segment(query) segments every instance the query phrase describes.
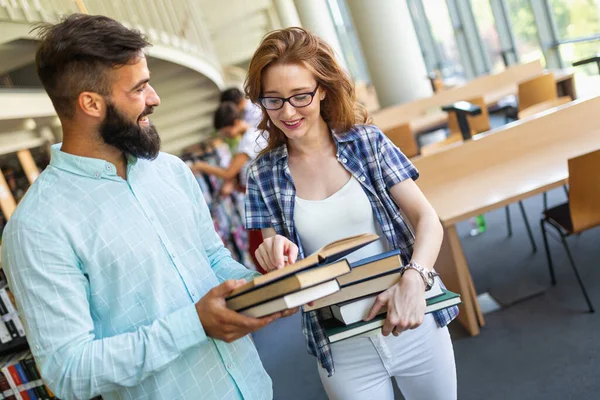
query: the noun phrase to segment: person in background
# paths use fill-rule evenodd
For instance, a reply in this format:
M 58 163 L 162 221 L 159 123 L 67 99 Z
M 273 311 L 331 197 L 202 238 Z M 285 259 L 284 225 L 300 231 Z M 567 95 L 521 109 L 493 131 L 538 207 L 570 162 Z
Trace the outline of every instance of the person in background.
M 229 196 L 232 180 L 238 180 L 241 192 L 245 192 L 247 171 L 250 164 L 267 145 L 266 137 L 253 126 L 243 119 L 242 115 L 236 103 L 227 101 L 219 106 L 214 117 L 214 126 L 222 137 L 239 138 L 239 142 L 229 166 L 225 169 L 202 161 L 197 161 L 190 167 L 193 171 L 217 176 L 225 181 L 221 194 Z M 262 241 L 262 235 L 260 230 L 251 230 L 248 232 L 249 238 L 249 252 L 252 257 L 259 272 L 264 273 L 255 256 L 256 250 Z
M 356 102 L 353 82 L 339 65 L 330 46 L 313 34 L 300 28 L 289 28 L 268 33 L 251 59 L 245 90 L 249 99 L 263 107 L 265 116 L 257 128 L 268 131 L 268 145 L 249 169 L 246 199 L 246 228 L 263 230 L 264 241 L 257 251 L 257 259 L 266 270 L 276 269 L 314 252 L 329 242 L 356 234 L 375 233 L 382 239 L 350 255 L 349 262 L 399 248 L 404 267 L 399 282 L 379 295 L 367 319 L 372 319 L 382 307 L 387 307 L 387 316 L 381 334 L 347 339 L 330 345 L 321 322 L 323 318 L 317 310 L 302 314 L 303 328 L 310 353 L 317 357 L 319 374 L 329 399 L 393 399 L 392 377 L 396 382 L 407 400 L 420 399 L 436 400 L 456 399 L 457 391 L 455 363 L 451 339 L 446 326 L 458 313 L 457 306 L 425 315 L 425 291 L 435 278 L 433 267 L 442 242 L 443 231 L 438 216 L 414 181 L 418 176 L 417 170 L 399 149 L 375 126 L 369 125 L 366 110 Z
M 103 399 L 272 399 L 272 383 L 248 334 L 295 310 L 290 310 L 260 319 L 249 318 L 226 308 L 225 296 L 257 274 L 234 261 L 216 233 L 205 202 L 191 171 L 179 158 L 160 152 L 160 136 L 148 117 L 161 102 L 151 83 L 144 49 L 150 45 L 142 35 L 107 17 L 73 14 L 57 24 L 38 26 L 40 44 L 36 56 L 37 71 L 63 125 L 63 142 L 53 146 L 50 164 L 34 182 L 10 219 L 3 234 L 2 264 L 25 326 L 28 343 L 45 383 L 60 399 L 89 399 L 101 394 Z
M 248 123 L 251 126 L 256 128 L 262 119 L 262 111 L 260 107 L 247 100 L 243 92 L 239 89 L 234 87 L 224 90 L 221 95 L 220 101 L 221 103 L 228 102 L 232 102 L 236 104 L 241 114 L 242 119 Z

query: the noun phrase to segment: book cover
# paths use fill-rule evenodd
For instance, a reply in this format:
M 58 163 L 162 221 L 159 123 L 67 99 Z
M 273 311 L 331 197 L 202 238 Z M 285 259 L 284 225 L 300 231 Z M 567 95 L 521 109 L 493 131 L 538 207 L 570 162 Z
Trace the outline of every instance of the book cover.
M 247 316 L 257 318 L 275 313 L 281 311 L 303 305 L 335 292 L 339 290 L 339 285 L 335 279 L 288 295 L 287 295 L 241 311 L 240 312 Z
M 375 294 L 332 305 L 331 308 L 332 313 L 335 318 L 347 324 L 351 324 L 362 320 L 367 317 L 377 297 L 380 293 Z M 437 278 L 430 290 L 424 292 L 425 301 L 445 294 L 439 281 Z M 383 306 L 378 313 L 383 313 L 387 310 Z
M 227 299 L 268 284 L 313 267 L 324 265 L 340 259 L 346 256 L 346 255 L 379 239 L 375 234 L 366 233 L 342 239 L 331 243 L 325 246 L 314 253 L 295 263 L 267 273 L 254 279 L 233 291 Z
M 379 293 L 389 288 L 398 282 L 400 278 L 400 272 L 393 272 L 382 276 L 355 284 L 344 287 L 338 292 L 315 301 L 313 305 L 305 305 L 303 309 L 305 312 L 329 306 L 375 293 Z
M 351 264 L 351 273 L 338 278 L 338 282 L 343 289 L 346 286 L 358 283 L 384 275 L 393 271 L 399 270 L 402 267 L 402 263 L 399 250 L 394 250 L 383 253 L 360 260 Z
M 7 379 L 2 371 L 0 371 L 0 390 L 2 394 L 6 400 L 16 400 L 13 389 L 11 387 Z
M 329 281 L 350 272 L 350 266 L 346 259 L 321 267 L 310 269 L 306 271 L 298 273 L 284 279 L 242 294 L 234 297 L 229 297 L 226 303 L 228 308 L 234 310 L 238 310 L 252 306 L 279 297 Z
M 376 316 L 372 321 L 359 321 L 348 325 L 334 318 L 329 319 L 323 322 L 326 333 L 331 343 L 360 335 L 364 333 L 369 332 L 382 327 L 385 321 L 387 314 L 384 313 Z M 444 289 L 444 294 L 427 300 L 426 314 L 456 305 L 461 302 L 460 295 Z

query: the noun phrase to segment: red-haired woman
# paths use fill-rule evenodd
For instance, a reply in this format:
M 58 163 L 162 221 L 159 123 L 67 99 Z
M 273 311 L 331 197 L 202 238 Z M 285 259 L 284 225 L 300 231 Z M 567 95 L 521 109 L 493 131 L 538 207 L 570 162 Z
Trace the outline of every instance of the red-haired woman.
M 382 306 L 387 306 L 387 318 L 380 335 L 350 339 L 330 344 L 325 336 L 318 310 L 303 314 L 303 325 L 309 352 L 317 357 L 322 382 L 330 399 L 393 399 L 391 377 L 395 378 L 406 399 L 456 399 L 456 375 L 452 343 L 446 326 L 457 314 L 457 307 L 425 315 L 424 291 L 434 275 L 432 269 L 440 248 L 443 234 L 437 215 L 414 181 L 419 175 L 411 163 L 376 126 L 368 125 L 367 113 L 356 101 L 352 82 L 336 61 L 332 50 L 322 39 L 299 27 L 271 32 L 265 37 L 252 58 L 245 87 L 248 97 L 263 108 L 263 119 L 257 128 L 268 131 L 268 145 L 251 167 L 248 176 L 246 206 L 247 229 L 262 229 L 264 241 L 255 254 L 263 267 L 268 270 L 283 268 L 286 259 L 292 262 L 337 239 L 366 232 L 377 233 L 382 239 L 352 254 L 350 261 L 398 248 L 406 267 L 398 284 L 379 295 L 369 317 L 373 317 Z

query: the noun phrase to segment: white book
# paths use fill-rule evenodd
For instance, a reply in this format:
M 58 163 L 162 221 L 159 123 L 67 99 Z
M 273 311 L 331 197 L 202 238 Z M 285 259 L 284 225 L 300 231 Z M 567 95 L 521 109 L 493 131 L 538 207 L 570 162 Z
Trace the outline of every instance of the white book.
M 241 311 L 242 314 L 251 317 L 258 318 L 288 309 L 301 306 L 318 299 L 327 296 L 340 290 L 337 280 L 333 279 L 333 280 L 302 290 L 284 296 Z
M 361 321 L 367 317 L 376 299 L 378 294 L 374 294 L 363 298 L 351 300 L 331 306 L 333 316 L 338 320 L 345 323 L 347 325 Z M 425 292 L 425 300 L 427 300 L 444 294 L 438 279 L 436 279 L 431 289 Z M 382 307 L 377 315 L 386 312 L 386 308 Z
M 11 341 L 12 337 L 5 324 L 4 321 L 0 320 L 0 342 L 3 343 L 7 343 Z

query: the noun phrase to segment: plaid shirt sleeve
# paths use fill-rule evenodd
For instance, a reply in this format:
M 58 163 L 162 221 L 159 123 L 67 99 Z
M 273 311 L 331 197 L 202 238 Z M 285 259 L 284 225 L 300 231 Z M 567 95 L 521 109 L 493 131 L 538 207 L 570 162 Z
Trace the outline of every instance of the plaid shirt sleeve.
M 382 168 L 381 169 L 386 186 L 389 190 L 395 185 L 400 182 L 410 178 L 414 180 L 418 179 L 419 174 L 417 170 L 404 154 L 391 142 L 389 138 L 380 131 L 379 128 L 373 127 L 376 133 L 375 139 L 377 144 L 375 149 L 378 149 L 377 154 Z
M 267 228 L 272 226 L 270 215 L 266 204 L 260 189 L 257 179 L 259 175 L 257 171 L 256 165 L 253 165 L 248 173 L 245 201 L 245 225 L 247 230 Z

